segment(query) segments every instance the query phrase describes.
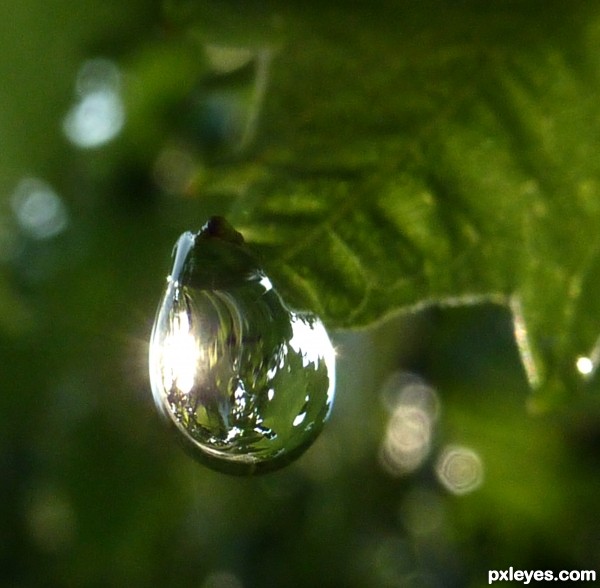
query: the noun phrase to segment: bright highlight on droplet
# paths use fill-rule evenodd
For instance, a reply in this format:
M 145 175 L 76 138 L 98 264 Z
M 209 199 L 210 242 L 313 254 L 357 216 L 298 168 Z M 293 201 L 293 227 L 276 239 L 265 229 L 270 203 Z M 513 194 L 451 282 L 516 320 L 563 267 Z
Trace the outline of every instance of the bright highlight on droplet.
M 455 445 L 450 445 L 446 447 L 438 458 L 435 471 L 438 479 L 445 488 L 452 493 L 458 495 L 462 495 L 470 493 L 480 487 L 483 482 L 483 464 L 479 455 L 472 449 L 466 447 Z
M 251 474 L 279 468 L 303 453 L 316 438 L 331 410 L 335 385 L 335 352 L 324 327 L 315 315 L 290 311 L 247 249 L 240 234 L 222 219 L 215 217 L 198 234 L 184 233 L 176 244 L 173 266 L 157 315 L 150 342 L 149 367 L 154 400 L 160 412 L 173 427 L 186 447 L 202 462 L 218 470 L 236 474 Z
M 120 91 L 120 74 L 118 68 L 111 61 L 104 59 L 94 59 L 84 63 L 80 69 L 77 80 L 76 87 L 80 97 L 79 101 L 70 109 L 63 122 L 63 129 L 66 136 L 72 143 L 81 148 L 94 148 L 104 145 L 116 137 L 122 129 L 125 121 L 125 110 Z
M 187 312 L 181 311 L 173 315 L 168 335 L 166 336 L 161 349 L 160 361 L 163 380 L 170 388 L 174 387 L 185 395 L 194 387 L 197 364 L 200 357 L 201 344 L 191 331 Z
M 590 375 L 594 370 L 594 364 L 590 357 L 581 356 L 576 359 L 576 367 L 578 371 L 581 375 L 586 376 Z

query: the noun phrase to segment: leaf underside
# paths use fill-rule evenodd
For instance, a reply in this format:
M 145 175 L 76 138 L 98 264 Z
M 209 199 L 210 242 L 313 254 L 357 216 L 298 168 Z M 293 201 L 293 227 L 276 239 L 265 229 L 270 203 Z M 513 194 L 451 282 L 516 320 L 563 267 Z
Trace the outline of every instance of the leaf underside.
M 246 160 L 210 170 L 201 190 L 222 190 L 223 178 L 233 173 L 245 179 L 232 201 L 230 218 L 257 250 L 285 296 L 295 304 L 318 311 L 330 327 L 356 327 L 369 324 L 393 312 L 429 303 L 457 303 L 493 299 L 514 309 L 517 338 L 530 379 L 539 389 L 539 405 L 551 402 L 578 383 L 575 358 L 592 354 L 599 328 L 598 281 L 600 198 L 599 8 L 592 3 L 498 3 L 468 2 L 453 6 L 382 3 L 378 7 L 334 5 L 321 9 L 290 7 L 276 11 L 278 27 L 275 34 L 265 34 L 262 46 L 271 52 L 267 88 L 261 108 L 259 129 Z M 243 14 L 248 30 L 259 29 L 265 14 Z M 227 44 L 236 45 L 235 19 L 223 35 Z M 214 42 L 214 30 L 195 24 L 197 33 Z

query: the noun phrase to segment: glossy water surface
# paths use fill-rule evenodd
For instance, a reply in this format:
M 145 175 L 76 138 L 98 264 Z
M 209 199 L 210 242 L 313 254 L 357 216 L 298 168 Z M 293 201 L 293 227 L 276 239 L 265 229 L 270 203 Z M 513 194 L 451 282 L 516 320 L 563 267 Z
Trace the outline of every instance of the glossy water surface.
M 215 469 L 235 474 L 250 474 L 279 468 L 301 454 L 316 438 L 331 410 L 335 383 L 335 353 L 323 324 L 314 314 L 296 312 L 288 308 L 247 249 L 240 234 L 222 219 L 214 217 L 196 234 L 185 232 L 176 244 L 172 271 L 159 307 L 150 343 L 150 375 L 155 404 L 197 459 Z

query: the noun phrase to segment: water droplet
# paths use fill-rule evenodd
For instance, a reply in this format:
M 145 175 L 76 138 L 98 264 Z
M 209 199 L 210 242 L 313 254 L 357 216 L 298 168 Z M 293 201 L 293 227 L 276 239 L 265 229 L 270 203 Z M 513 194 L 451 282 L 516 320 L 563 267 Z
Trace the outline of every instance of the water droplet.
M 172 271 L 159 307 L 150 342 L 150 377 L 155 402 L 160 412 L 176 430 L 184 444 L 199 461 L 217 470 L 244 475 L 277 469 L 299 456 L 316 438 L 331 410 L 335 383 L 335 353 L 322 322 L 313 314 L 296 312 L 288 308 L 245 245 L 242 237 L 222 218 L 213 216 L 198 234 L 184 233 L 176 244 Z

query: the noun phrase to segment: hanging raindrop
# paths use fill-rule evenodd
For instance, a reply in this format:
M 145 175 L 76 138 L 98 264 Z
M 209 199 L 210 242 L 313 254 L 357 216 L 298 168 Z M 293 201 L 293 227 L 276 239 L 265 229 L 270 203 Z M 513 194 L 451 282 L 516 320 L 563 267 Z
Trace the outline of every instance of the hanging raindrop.
M 183 233 L 175 246 L 173 268 L 158 310 L 150 341 L 150 376 L 154 400 L 159 411 L 174 428 L 185 445 L 199 461 L 217 470 L 242 475 L 264 472 L 284 466 L 305 451 L 318 435 L 332 408 L 335 382 L 335 353 L 323 324 L 314 314 L 294 312 L 287 307 L 245 245 L 242 236 L 220 217 L 212 217 L 197 234 Z

